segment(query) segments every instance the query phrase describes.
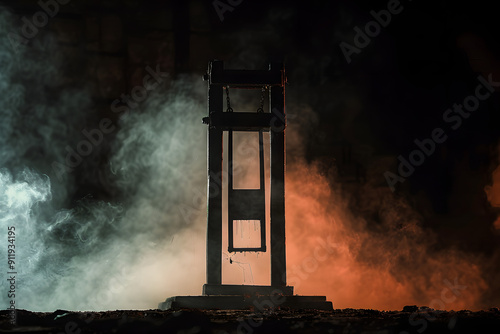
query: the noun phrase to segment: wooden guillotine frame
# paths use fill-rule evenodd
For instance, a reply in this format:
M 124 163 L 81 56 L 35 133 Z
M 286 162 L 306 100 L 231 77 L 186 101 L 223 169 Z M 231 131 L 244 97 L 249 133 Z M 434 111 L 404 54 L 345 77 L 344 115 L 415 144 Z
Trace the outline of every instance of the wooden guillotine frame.
M 332 310 L 332 304 L 323 296 L 303 296 L 293 295 L 293 286 L 287 286 L 286 269 L 285 224 L 285 136 L 286 123 L 285 102 L 285 88 L 286 78 L 283 63 L 270 63 L 268 70 L 241 70 L 225 69 L 223 61 L 214 60 L 210 62 L 204 80 L 208 82 L 208 117 L 203 118 L 203 123 L 208 124 L 207 156 L 208 162 L 206 272 L 206 283 L 201 296 L 181 296 L 171 297 L 159 304 L 159 309 L 182 308 L 222 309 L 276 308 L 281 307 Z M 228 234 L 228 252 L 243 251 L 266 251 L 266 237 L 264 164 L 262 132 L 270 132 L 270 240 L 271 282 L 270 286 L 256 285 L 236 285 L 222 284 L 223 190 L 223 138 L 225 131 L 228 136 L 228 190 L 227 194 Z M 233 131 L 253 131 L 259 133 L 259 147 L 260 189 L 234 189 L 232 167 Z M 224 112 L 224 90 L 229 88 L 234 89 L 258 89 L 269 88 L 269 107 L 267 111 L 261 106 L 257 112 L 233 112 L 229 105 Z M 232 238 L 233 221 L 248 220 L 260 221 L 261 241 L 260 247 L 248 248 L 238 248 L 233 245 Z

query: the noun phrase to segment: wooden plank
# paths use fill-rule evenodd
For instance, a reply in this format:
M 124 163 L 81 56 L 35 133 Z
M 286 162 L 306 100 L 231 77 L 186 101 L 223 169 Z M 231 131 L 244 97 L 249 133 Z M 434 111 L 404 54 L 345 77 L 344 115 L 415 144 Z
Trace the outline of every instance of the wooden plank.
M 244 112 L 225 112 L 221 113 L 214 113 L 210 115 L 208 126 L 227 131 L 231 130 L 238 131 L 258 131 L 260 130 L 269 131 L 275 118 L 275 115 L 268 113 Z
M 206 295 L 265 295 L 272 295 L 275 290 L 279 291 L 281 295 L 293 295 L 293 287 L 291 286 L 284 287 L 256 285 L 232 285 L 228 284 L 218 285 L 213 285 L 205 284 L 203 287 L 203 294 Z
M 268 70 L 234 70 L 224 69 L 224 65 L 222 61 L 212 61 L 210 71 L 210 83 L 215 84 L 228 85 L 234 88 L 256 86 L 256 88 L 266 85 L 271 86 L 284 86 L 282 71 L 280 67 L 271 68 Z
M 271 204 L 270 208 L 271 220 L 271 285 L 276 286 L 286 286 L 286 275 L 285 222 L 285 131 L 284 127 L 275 127 L 270 131 L 271 143 Z M 285 121 L 284 87 L 271 87 L 271 108 L 274 115 Z M 272 64 L 273 69 L 281 66 L 278 64 Z
M 207 157 L 208 173 L 207 202 L 207 227 L 206 278 L 208 284 L 221 284 L 222 264 L 222 171 L 223 149 L 223 130 L 208 127 L 208 139 L 207 143 L 208 147 Z M 209 85 L 208 98 L 208 109 L 214 113 L 222 113 L 223 105 L 223 90 L 222 86 L 216 85 Z

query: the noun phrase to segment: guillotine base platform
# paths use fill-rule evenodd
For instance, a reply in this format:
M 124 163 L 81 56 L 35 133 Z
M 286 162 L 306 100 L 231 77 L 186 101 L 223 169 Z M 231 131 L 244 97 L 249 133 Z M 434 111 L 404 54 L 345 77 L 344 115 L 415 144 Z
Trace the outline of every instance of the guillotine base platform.
M 260 311 L 279 308 L 300 309 L 333 310 L 332 302 L 326 300 L 326 296 L 307 296 L 293 295 L 293 287 L 289 286 L 282 288 L 270 286 L 240 285 L 211 285 L 205 284 L 203 287 L 203 295 L 199 296 L 178 296 L 167 298 L 166 301 L 159 304 L 158 308 L 162 310 L 175 309 L 204 309 L 239 310 L 252 309 Z
M 256 296 L 252 297 L 240 296 L 178 296 L 167 298 L 165 302 L 160 303 L 157 307 L 161 310 L 178 309 L 209 309 L 232 310 L 244 310 L 246 309 L 265 310 L 281 308 L 298 309 L 333 310 L 332 302 L 326 300 L 326 296 L 301 296 L 297 295 L 289 296 L 281 296 L 278 298 L 275 296 Z

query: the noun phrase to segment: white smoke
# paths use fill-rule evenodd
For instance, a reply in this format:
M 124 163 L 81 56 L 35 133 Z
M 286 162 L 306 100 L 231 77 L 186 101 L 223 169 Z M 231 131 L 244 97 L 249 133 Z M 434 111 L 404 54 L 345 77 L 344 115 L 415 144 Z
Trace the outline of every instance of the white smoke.
M 49 34 L 40 34 L 27 46 L 14 51 L 7 36 L 16 26 L 16 19 L 3 9 L 0 15 L 0 177 L 0 248 L 7 264 L 7 227 L 15 226 L 16 307 L 36 311 L 49 311 L 57 309 L 90 310 L 121 308 L 153 308 L 168 296 L 185 293 L 199 294 L 204 280 L 204 259 L 203 224 L 205 217 L 206 128 L 200 121 L 206 110 L 205 84 L 198 78 L 185 77 L 171 83 L 169 89 L 158 87 L 138 109 L 120 119 L 116 132 L 99 145 L 74 171 L 65 173 L 60 182 L 52 166 L 53 161 L 64 163 L 68 147 L 75 147 L 82 138 L 81 129 L 97 128 L 99 120 L 93 108 L 89 90 L 83 82 L 76 89 L 64 84 L 61 78 L 72 64 L 63 60 L 56 43 Z M 118 200 L 113 202 L 94 199 L 90 191 L 82 195 L 78 179 L 95 178 L 95 170 L 100 170 L 100 180 Z M 110 147 L 109 164 L 102 167 L 98 159 Z M 10 300 L 2 292 L 1 307 L 8 308 Z M 9 289 L 8 282 L 2 279 L 0 289 L 6 293 Z M 186 262 L 196 264 L 196 268 L 184 266 Z M 4 264 L 2 277 L 9 270 Z

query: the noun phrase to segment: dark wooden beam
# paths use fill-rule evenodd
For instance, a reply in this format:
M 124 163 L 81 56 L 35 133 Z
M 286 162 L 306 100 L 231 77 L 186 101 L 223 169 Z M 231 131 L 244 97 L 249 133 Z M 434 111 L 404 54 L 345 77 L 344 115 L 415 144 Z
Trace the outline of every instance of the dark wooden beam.
M 208 128 L 208 176 L 207 205 L 208 209 L 207 216 L 207 250 L 206 254 L 207 262 L 206 272 L 207 284 L 221 284 L 222 266 L 222 172 L 223 150 L 223 130 L 216 128 Z M 222 86 L 216 85 L 210 85 L 208 93 L 209 104 L 212 108 L 215 114 L 222 113 L 223 107 L 223 90 Z
M 273 125 L 276 116 L 270 113 L 240 112 L 229 112 L 217 113 L 213 112 L 208 118 L 204 118 L 203 122 L 211 127 L 224 130 L 245 131 L 258 131 L 260 130 L 269 131 Z
M 278 67 L 267 70 L 230 70 L 224 69 L 223 61 L 213 61 L 210 71 L 210 83 L 215 84 L 228 85 L 233 88 L 243 88 L 255 86 L 256 89 L 265 85 L 270 86 L 284 86 L 284 78 L 282 69 Z
M 271 202 L 270 206 L 271 224 L 271 285 L 286 287 L 286 263 L 285 232 L 285 127 L 275 127 L 270 131 L 271 147 Z M 285 120 L 284 87 L 271 87 L 271 103 L 272 115 L 282 120 Z M 279 64 L 272 64 L 271 67 L 276 70 L 283 67 Z

